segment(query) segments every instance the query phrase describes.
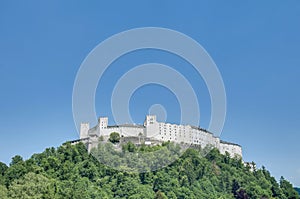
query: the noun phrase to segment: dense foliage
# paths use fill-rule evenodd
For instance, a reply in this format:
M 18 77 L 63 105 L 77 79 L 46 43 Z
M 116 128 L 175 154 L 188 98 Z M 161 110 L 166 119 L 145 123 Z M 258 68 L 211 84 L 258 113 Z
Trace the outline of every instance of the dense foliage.
M 172 142 L 166 142 L 161 145 L 149 146 L 142 144 L 138 147 L 130 141 L 126 143 L 117 143 L 112 141 L 108 142 L 103 141 L 99 141 L 98 147 L 91 150 L 91 154 L 100 162 L 112 168 L 128 172 L 139 172 L 137 173 L 152 171 L 163 168 L 168 165 L 177 160 L 184 151 L 183 148 L 185 147 L 179 145 Z
M 249 166 L 245 166 L 240 159 L 231 159 L 228 154 L 222 155 L 216 150 L 210 151 L 207 156 L 203 157 L 200 149 L 189 149 L 176 161 L 169 166 L 156 171 L 143 173 L 127 172 L 123 172 L 115 170 L 100 163 L 92 155 L 88 154 L 83 144 L 72 145 L 67 143 L 57 149 L 53 148 L 46 149 L 42 154 L 35 154 L 29 159 L 25 161 L 19 156 L 13 157 L 9 167 L 0 162 L 0 199 L 11 199 L 28 198 L 59 199 L 76 198 L 74 199 L 97 198 L 128 198 L 132 199 L 145 198 L 161 199 L 166 198 L 227 198 L 231 199 L 238 198 L 270 198 L 297 199 L 299 196 L 290 183 L 281 177 L 279 185 L 276 181 L 265 168 L 252 171 Z M 129 143 L 123 147 L 123 153 L 135 150 L 139 150 Z
M 118 143 L 120 141 L 120 137 L 119 133 L 115 132 L 111 133 L 110 136 L 109 141 L 113 143 Z

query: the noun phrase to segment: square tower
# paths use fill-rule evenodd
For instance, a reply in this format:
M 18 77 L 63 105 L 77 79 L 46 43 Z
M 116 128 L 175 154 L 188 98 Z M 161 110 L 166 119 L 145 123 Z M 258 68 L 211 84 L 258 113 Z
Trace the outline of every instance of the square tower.
M 158 122 L 156 120 L 156 115 L 147 115 L 145 121 L 144 122 L 144 126 L 147 126 Z
M 98 124 L 100 129 L 106 129 L 108 125 L 108 117 L 100 117 L 98 120 Z
M 156 137 L 159 133 L 159 124 L 156 120 L 156 115 L 147 115 L 145 121 L 144 120 L 145 132 L 147 137 Z

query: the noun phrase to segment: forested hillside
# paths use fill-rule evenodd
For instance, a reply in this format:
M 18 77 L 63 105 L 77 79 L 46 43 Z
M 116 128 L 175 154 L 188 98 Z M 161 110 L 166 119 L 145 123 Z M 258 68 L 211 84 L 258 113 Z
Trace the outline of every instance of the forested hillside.
M 76 199 L 95 198 L 128 198 L 132 199 L 145 198 L 186 198 L 190 199 L 194 198 L 198 199 L 203 198 L 222 198 L 226 199 L 241 198 L 270 198 L 297 199 L 299 196 L 290 183 L 281 177 L 279 185 L 276 181 L 265 168 L 259 169 L 254 171 L 250 171 L 250 167 L 245 167 L 240 159 L 233 159 L 226 155 L 222 155 L 216 150 L 212 150 L 205 157 L 201 157 L 201 149 L 189 149 L 176 161 L 169 166 L 159 170 L 145 173 L 123 172 L 112 169 L 100 163 L 92 156 L 88 154 L 83 144 L 71 145 L 69 142 L 57 148 L 50 148 L 39 154 L 35 154 L 29 159 L 25 161 L 19 156 L 13 157 L 9 167 L 0 162 L 0 198 L 5 199 L 9 198 L 18 199 L 22 198 L 49 199 L 65 199 L 72 198 Z M 130 143 L 123 147 L 123 153 L 133 150 L 141 150 L 132 147 Z M 160 146 L 167 147 L 168 145 Z

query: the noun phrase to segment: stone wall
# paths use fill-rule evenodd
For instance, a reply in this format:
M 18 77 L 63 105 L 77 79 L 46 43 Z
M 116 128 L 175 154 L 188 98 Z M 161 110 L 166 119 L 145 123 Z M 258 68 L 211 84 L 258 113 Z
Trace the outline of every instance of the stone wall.
M 161 123 L 156 121 L 156 116 L 146 116 L 145 120 L 144 125 L 136 125 L 126 124 L 122 125 L 108 126 L 108 117 L 99 118 L 98 123 L 96 126 L 90 129 L 88 123 L 82 123 L 81 126 L 80 138 L 90 138 L 89 142 L 90 144 L 89 148 L 97 146 L 98 138 L 102 136 L 108 139 L 109 135 L 113 132 L 119 133 L 121 137 L 137 137 L 142 136 L 146 137 L 160 141 L 170 141 L 180 143 L 184 143 L 194 145 L 199 145 L 203 148 L 209 145 L 215 147 L 219 149 L 220 153 L 225 154 L 226 150 L 231 156 L 231 157 L 238 156 L 242 157 L 242 149 L 239 145 L 222 141 L 211 133 L 204 129 L 198 127 L 194 127 L 189 125 L 181 125 L 166 123 Z
M 241 146 L 234 144 L 226 142 L 221 141 L 220 144 L 219 150 L 221 154 L 225 154 L 227 150 L 231 157 L 236 157 L 234 156 L 241 157 L 242 157 L 242 150 Z

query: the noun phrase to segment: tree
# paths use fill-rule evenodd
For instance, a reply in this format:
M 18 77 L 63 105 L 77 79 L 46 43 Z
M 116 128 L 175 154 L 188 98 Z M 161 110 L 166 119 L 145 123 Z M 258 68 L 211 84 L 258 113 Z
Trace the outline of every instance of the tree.
M 23 178 L 15 180 L 9 188 L 9 197 L 13 199 L 17 199 L 21 198 L 24 199 L 28 199 L 37 198 L 35 199 L 41 198 L 46 199 L 50 199 L 54 198 L 54 186 L 52 186 L 51 180 L 44 176 L 40 174 L 31 173 L 27 173 Z
M 159 190 L 158 190 L 155 195 L 155 199 L 167 199 L 167 197 L 164 193 Z
M 238 199 L 249 199 L 249 198 L 245 190 L 243 189 L 239 189 L 236 194 L 235 198 Z
M 72 193 L 72 198 L 75 199 L 92 198 L 103 198 L 103 193 L 100 192 L 100 189 L 96 186 L 94 186 L 88 178 L 78 178 L 74 184 L 74 189 Z
M 130 140 L 127 144 L 123 145 L 123 151 L 126 152 L 126 151 L 131 152 L 135 152 L 136 151 L 136 147 Z
M 5 172 L 8 168 L 9 167 L 5 164 L 1 162 L 0 163 L 0 175 L 2 175 L 3 176 Z
M 4 176 L 5 173 L 8 168 L 9 167 L 5 164 L 1 162 L 0 163 L 0 185 L 1 185 L 5 184 L 5 180 L 3 176 Z
M 1 185 L 0 186 L 0 198 L 3 199 L 8 199 L 7 194 L 7 188 L 5 186 Z
M 237 198 L 238 192 L 240 188 L 240 186 L 238 182 L 234 179 L 232 185 L 232 192 L 235 198 Z
M 17 165 L 15 164 L 22 163 L 23 162 L 23 158 L 21 156 L 17 155 L 12 158 L 12 163 L 11 161 L 10 166 Z
M 25 173 L 26 175 L 27 170 L 25 166 L 24 162 L 19 162 L 18 164 L 14 164 L 7 169 L 4 175 L 5 185 L 8 186 L 13 180 L 21 178 Z
M 100 142 L 104 141 L 104 137 L 105 136 L 101 135 L 98 140 Z
M 280 187 L 282 190 L 284 195 L 289 199 L 299 199 L 299 195 L 298 193 L 293 187 L 291 183 L 284 179 L 284 177 L 281 177 L 280 180 Z
M 116 132 L 113 132 L 110 134 L 109 141 L 113 143 L 113 144 L 121 142 L 120 141 L 120 134 Z

